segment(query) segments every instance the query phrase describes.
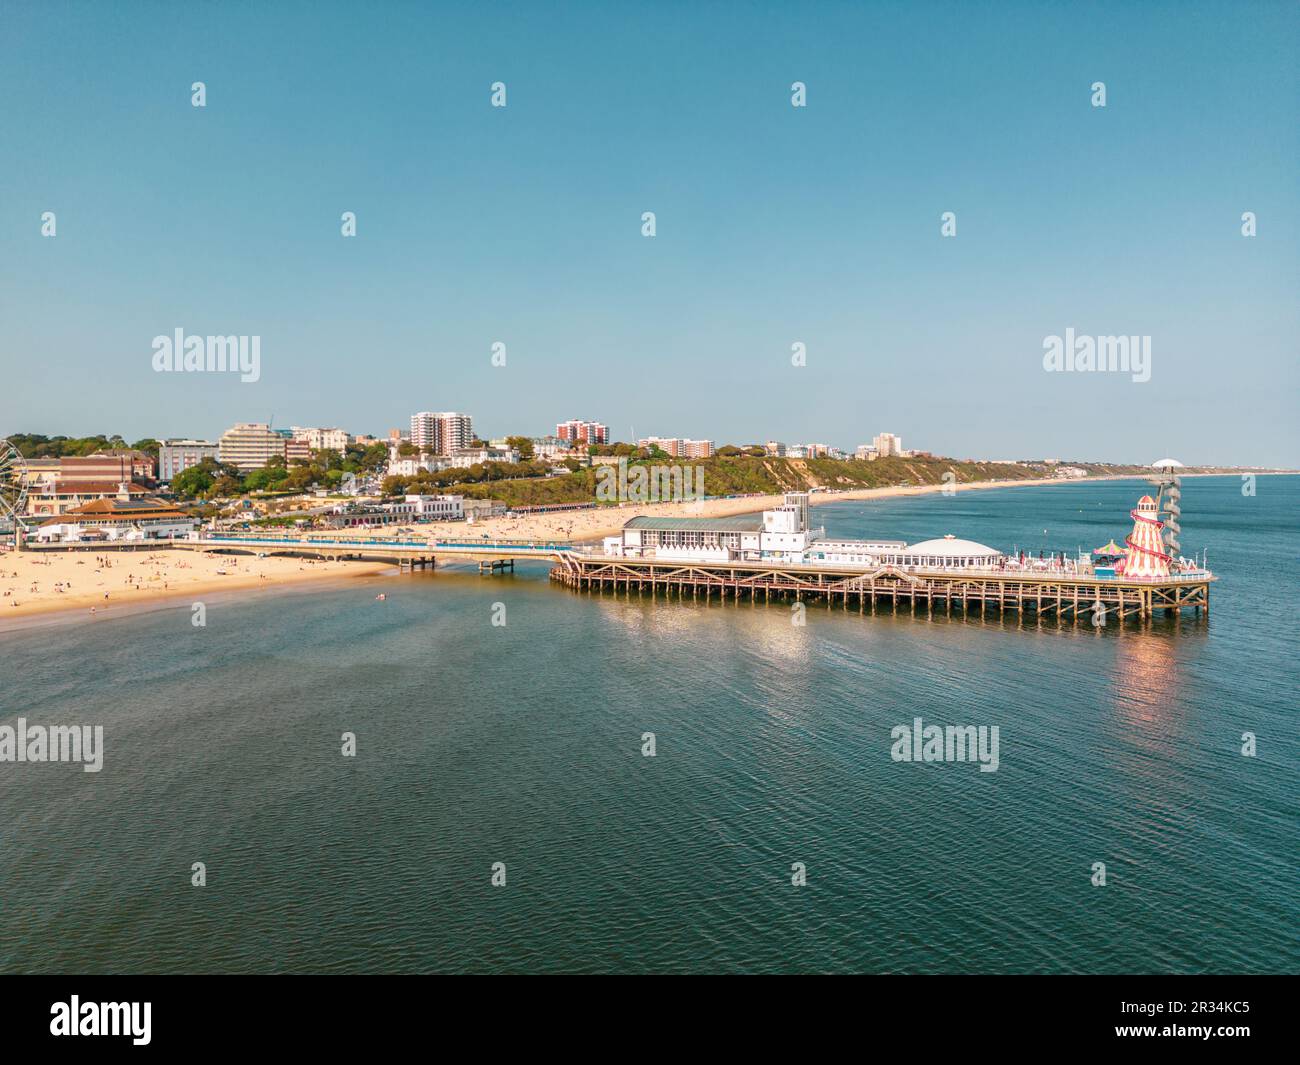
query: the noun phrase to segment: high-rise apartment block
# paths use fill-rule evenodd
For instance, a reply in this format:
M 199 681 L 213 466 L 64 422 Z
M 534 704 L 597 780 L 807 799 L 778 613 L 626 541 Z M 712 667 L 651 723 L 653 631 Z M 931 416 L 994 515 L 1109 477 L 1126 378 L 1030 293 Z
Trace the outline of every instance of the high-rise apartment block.
M 272 457 L 284 458 L 286 439 L 282 433 L 271 429 L 267 423 L 238 423 L 222 434 L 219 446 L 220 462 L 233 464 L 243 471 L 264 468 Z
M 901 437 L 885 432 L 874 437 L 873 443 L 879 457 L 899 456 L 903 455 Z
M 410 440 L 417 448 L 434 454 L 445 455 L 470 446 L 474 438 L 471 415 L 454 412 L 421 412 L 411 416 Z
M 557 423 L 555 435 L 558 439 L 574 444 L 605 444 L 609 442 L 607 425 L 592 421 L 571 420 L 563 423 Z

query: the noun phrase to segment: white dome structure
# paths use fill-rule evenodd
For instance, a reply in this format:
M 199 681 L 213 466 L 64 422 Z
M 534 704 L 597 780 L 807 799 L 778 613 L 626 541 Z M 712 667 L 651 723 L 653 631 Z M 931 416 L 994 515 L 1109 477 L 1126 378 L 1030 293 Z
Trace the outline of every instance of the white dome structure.
M 1169 458 L 1165 458 L 1151 463 L 1151 468 L 1156 469 L 1177 468 L 1181 468 L 1185 465 L 1176 459 Z
M 988 568 L 999 566 L 1005 557 L 1004 553 L 994 548 L 949 534 L 943 537 L 924 541 L 881 554 L 882 560 L 887 564 L 911 568 L 933 569 Z
M 1003 553 L 994 548 L 948 534 L 944 537 L 929 540 L 910 545 L 906 549 L 906 553 L 910 554 L 949 558 L 958 557 L 997 557 Z

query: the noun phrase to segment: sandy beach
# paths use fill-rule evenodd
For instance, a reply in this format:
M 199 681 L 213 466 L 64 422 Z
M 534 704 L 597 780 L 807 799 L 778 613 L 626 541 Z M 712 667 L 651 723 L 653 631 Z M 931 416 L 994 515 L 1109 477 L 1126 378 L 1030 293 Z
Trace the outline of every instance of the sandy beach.
M 212 554 L 167 548 L 127 550 L 89 548 L 63 551 L 13 551 L 0 553 L 0 622 L 60 611 L 94 617 L 118 615 L 146 603 L 256 588 L 263 589 L 349 575 L 374 575 L 393 568 L 388 562 L 328 561 L 243 554 Z M 589 541 L 617 533 L 628 519 L 640 515 L 720 517 L 758 511 L 782 503 L 781 496 L 755 496 L 744 498 L 612 507 L 461 522 L 426 524 L 378 530 L 350 530 L 343 535 L 461 538 L 542 539 Z M 816 493 L 811 496 L 812 505 L 937 492 L 943 486 L 929 485 Z M 1052 479 L 979 482 L 955 486 L 960 491 L 1079 482 L 1078 477 Z
M 172 598 L 197 600 L 203 595 L 250 589 L 261 589 L 343 576 L 375 574 L 392 568 L 387 562 L 330 562 L 296 558 L 209 554 L 163 548 L 155 550 L 10 551 L 0 554 L 0 622 L 57 611 L 75 612 L 88 618 L 118 615 L 148 603 Z

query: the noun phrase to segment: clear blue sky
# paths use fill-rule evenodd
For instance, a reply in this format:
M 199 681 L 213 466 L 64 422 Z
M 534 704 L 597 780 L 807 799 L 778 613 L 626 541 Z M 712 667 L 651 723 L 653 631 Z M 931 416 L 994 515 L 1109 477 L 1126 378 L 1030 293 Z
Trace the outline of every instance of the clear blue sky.
M 1300 119 L 1296 4 L 1115 3 L 173 4 L 3 4 L 0 35 L 0 431 L 211 437 L 239 419 L 384 433 L 420 409 L 470 411 L 481 434 L 545 433 L 569 416 L 604 420 L 619 439 L 644 434 L 854 445 L 890 429 L 908 446 L 971 457 L 1060 457 L 1300 465 L 1297 405 Z M 257 384 L 151 370 L 151 339 L 180 327 L 194 334 L 260 334 L 263 376 Z M 1152 335 L 1153 379 L 1043 372 L 1043 338 L 1065 332 Z M 358 213 L 358 238 L 339 236 L 342 211 Z M 957 212 L 958 236 L 939 237 L 941 212 Z M 507 83 L 508 107 L 489 107 L 489 85 Z M 808 84 L 807 109 L 789 105 L 794 80 Z M 1259 236 L 1240 236 L 1242 211 L 1257 213 Z M 658 236 L 641 236 L 641 212 L 657 212 Z M 1090 106 L 1091 83 L 1106 82 L 1107 108 Z M 190 106 L 193 81 L 207 83 L 207 108 Z M 57 237 L 40 236 L 43 211 L 57 213 Z M 491 367 L 492 342 L 507 343 L 507 367 Z M 789 365 L 794 341 L 807 344 L 808 366 Z

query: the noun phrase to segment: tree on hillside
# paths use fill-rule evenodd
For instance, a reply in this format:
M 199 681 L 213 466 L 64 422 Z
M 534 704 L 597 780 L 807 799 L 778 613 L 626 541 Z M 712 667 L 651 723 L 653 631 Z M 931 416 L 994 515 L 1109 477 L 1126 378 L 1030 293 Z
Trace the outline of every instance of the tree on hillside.
M 64 436 L 47 437 L 41 434 L 16 433 L 8 437 L 23 457 L 35 458 L 84 457 L 117 446 L 126 447 L 120 437 L 108 438 L 100 434 L 82 438 L 72 438 Z
M 159 457 L 160 442 L 152 438 L 144 438 L 131 445 L 132 449 L 139 451 L 147 455 L 156 465 Z
M 323 471 L 319 467 L 302 464 L 295 464 L 289 471 L 281 487 L 287 490 L 302 492 L 308 488 L 323 476 Z
M 172 491 L 183 498 L 194 498 L 202 495 L 211 489 L 216 479 L 211 471 L 200 464 L 187 468 L 173 478 L 171 484 Z
M 207 498 L 216 498 L 231 497 L 242 493 L 243 489 L 242 483 L 235 478 L 223 474 L 218 476 L 207 494 Z
M 244 480 L 244 488 L 248 491 L 260 491 L 277 487 L 288 477 L 288 472 L 282 463 L 277 465 L 269 461 L 266 467 L 251 471 Z
M 534 457 L 534 447 L 530 438 L 523 436 L 508 436 L 506 439 L 507 446 L 517 449 L 521 460 L 528 461 Z
M 356 461 L 357 467 L 363 470 L 370 471 L 376 470 L 387 465 L 388 457 L 388 446 L 382 442 L 378 442 L 368 446 Z

